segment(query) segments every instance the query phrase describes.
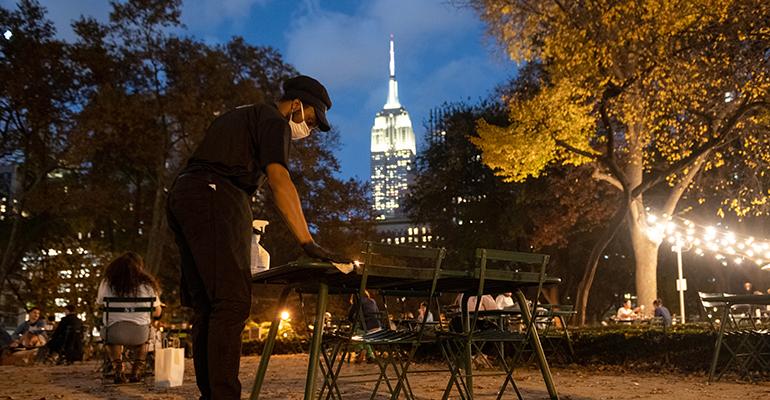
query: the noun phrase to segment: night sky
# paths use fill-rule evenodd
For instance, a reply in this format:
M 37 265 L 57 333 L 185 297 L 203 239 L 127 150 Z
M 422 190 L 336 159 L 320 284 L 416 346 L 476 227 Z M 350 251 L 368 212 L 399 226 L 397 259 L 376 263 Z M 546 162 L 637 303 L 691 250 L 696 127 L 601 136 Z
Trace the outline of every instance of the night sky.
M 342 146 L 337 155 L 342 167 L 341 176 L 368 180 L 370 131 L 375 113 L 382 108 L 387 96 L 389 34 L 394 34 L 396 51 L 396 74 L 401 102 L 410 112 L 420 150 L 425 131 L 424 124 L 429 110 L 447 101 L 475 101 L 488 97 L 494 87 L 515 75 L 516 67 L 484 32 L 484 26 L 472 10 L 453 6 L 446 0 L 375 0 L 365 1 L 343 0 L 328 1 L 242 0 L 188 0 L 183 6 L 182 19 L 186 27 L 185 34 L 212 44 L 226 42 L 233 36 L 241 36 L 253 45 L 269 45 L 279 50 L 287 62 L 295 66 L 301 73 L 314 76 L 327 86 L 334 104 L 328 115 L 331 123 L 341 132 Z M 42 0 L 61 37 L 68 40 L 75 39 L 68 23 L 82 14 L 89 15 L 106 22 L 110 8 L 107 0 Z M 0 5 L 6 8 L 15 8 L 15 1 L 0 0 Z

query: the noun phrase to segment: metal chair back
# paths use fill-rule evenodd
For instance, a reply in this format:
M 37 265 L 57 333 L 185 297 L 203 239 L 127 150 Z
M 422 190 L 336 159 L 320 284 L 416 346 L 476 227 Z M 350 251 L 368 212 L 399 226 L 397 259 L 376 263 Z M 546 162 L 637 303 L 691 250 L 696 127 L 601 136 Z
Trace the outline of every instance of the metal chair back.
M 146 312 L 152 319 L 152 314 L 154 310 L 153 304 L 155 303 L 157 297 L 104 297 L 104 306 L 101 308 L 104 313 L 105 334 L 104 343 L 109 343 L 108 339 L 109 329 L 106 328 L 109 324 L 109 317 L 110 313 L 141 313 Z M 148 341 L 150 338 L 148 335 Z

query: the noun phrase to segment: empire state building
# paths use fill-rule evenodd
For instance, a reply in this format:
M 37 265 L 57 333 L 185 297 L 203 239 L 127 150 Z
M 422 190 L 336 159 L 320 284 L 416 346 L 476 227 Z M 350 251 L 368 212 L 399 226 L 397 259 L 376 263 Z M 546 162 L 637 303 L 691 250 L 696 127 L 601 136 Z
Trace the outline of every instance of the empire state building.
M 406 219 L 402 203 L 412 179 L 416 150 L 416 142 L 411 120 L 408 112 L 400 103 L 398 95 L 398 85 L 395 75 L 395 64 L 393 36 L 391 34 L 390 43 L 390 60 L 389 67 L 390 73 L 387 100 L 382 109 L 376 114 L 371 132 L 371 182 L 373 190 L 374 210 L 379 220 Z

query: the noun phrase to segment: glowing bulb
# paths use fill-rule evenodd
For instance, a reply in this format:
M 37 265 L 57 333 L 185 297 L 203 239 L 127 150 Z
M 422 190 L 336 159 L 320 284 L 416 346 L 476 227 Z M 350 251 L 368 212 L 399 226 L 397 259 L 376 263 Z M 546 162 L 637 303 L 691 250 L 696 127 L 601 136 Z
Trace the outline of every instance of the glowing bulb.
M 13 34 L 10 30 L 6 30 L 3 35 L 6 40 L 10 40 L 13 35 Z
M 726 240 L 731 244 L 735 244 L 736 242 L 735 234 L 732 232 L 728 232 L 725 236 Z
M 734 259 L 734 263 L 736 264 L 740 264 L 739 265 L 742 263 L 743 259 L 739 257 L 737 257 Z
M 282 320 L 288 320 L 289 318 L 289 312 L 287 311 L 283 311 L 280 316 Z
M 653 224 L 657 221 L 657 217 L 655 215 L 649 214 L 647 217 L 647 221 L 649 224 Z

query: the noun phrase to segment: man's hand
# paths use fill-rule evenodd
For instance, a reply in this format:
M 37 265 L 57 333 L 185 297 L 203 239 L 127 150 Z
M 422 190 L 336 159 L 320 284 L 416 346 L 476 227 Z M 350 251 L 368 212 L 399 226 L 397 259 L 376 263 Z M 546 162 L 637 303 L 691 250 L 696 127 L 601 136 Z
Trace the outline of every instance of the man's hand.
M 350 263 L 353 261 L 346 257 L 332 252 L 322 247 L 314 242 L 309 242 L 302 245 L 303 250 L 309 257 L 319 259 L 325 261 L 337 263 Z

